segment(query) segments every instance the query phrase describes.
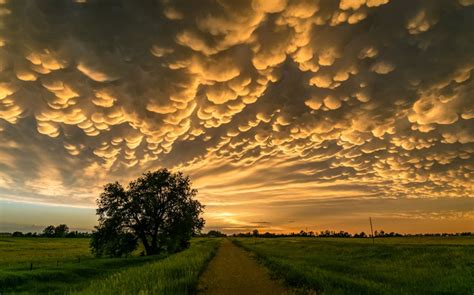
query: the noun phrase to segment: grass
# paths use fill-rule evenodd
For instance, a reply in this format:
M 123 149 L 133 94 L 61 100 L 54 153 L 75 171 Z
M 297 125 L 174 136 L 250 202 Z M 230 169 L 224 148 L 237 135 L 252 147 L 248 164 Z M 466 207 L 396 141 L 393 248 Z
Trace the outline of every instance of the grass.
M 84 259 L 92 258 L 89 248 L 89 239 L 85 238 L 77 238 L 73 239 L 67 238 L 22 238 L 0 237 L 0 263 L 1 269 L 10 268 L 29 268 L 31 262 L 37 267 L 55 264 L 59 261 L 66 262 L 76 260 L 80 257 Z
M 474 237 L 469 237 L 379 238 L 374 246 L 370 239 L 314 238 L 235 238 L 233 242 L 256 254 L 274 275 L 285 280 L 288 285 L 304 291 L 314 290 L 319 294 L 474 294 Z M 127 258 L 94 258 L 89 254 L 89 239 L 19 238 L 0 238 L 0 294 L 11 293 L 140 294 L 195 294 L 199 277 L 219 246 L 221 239 L 196 238 L 192 240 L 190 249 L 169 256 L 141 257 L 136 254 Z M 33 262 L 33 270 L 29 269 Z
M 89 239 L 83 238 L 21 238 L 1 237 L 0 242 L 0 293 L 26 292 L 31 293 L 53 293 L 62 294 L 71 289 L 85 287 L 92 279 L 103 278 L 115 272 L 162 258 L 164 257 L 140 257 L 136 255 L 126 258 L 94 258 L 91 254 L 89 248 Z M 34 265 L 30 271 L 30 263 Z
M 104 280 L 98 280 L 91 283 L 89 287 L 76 294 L 191 294 L 195 293 L 199 277 L 209 261 L 214 255 L 221 240 L 219 239 L 194 239 L 190 248 L 184 251 L 170 256 L 162 260 L 147 264 L 143 266 L 131 268 L 113 275 Z
M 376 240 L 375 246 L 370 239 L 312 238 L 282 238 L 264 239 L 240 238 L 232 240 L 237 244 L 255 253 L 274 275 L 285 280 L 290 286 L 306 290 L 311 289 L 323 294 L 474 294 L 474 238 L 468 237 L 408 238 L 386 238 Z
M 136 273 L 143 265 L 143 271 L 147 272 L 148 267 L 156 271 L 155 263 L 169 260 L 173 255 L 163 261 L 166 255 L 147 257 L 139 257 L 140 248 L 133 256 L 126 258 L 95 258 L 90 254 L 89 245 L 89 239 L 77 238 L 73 239 L 45 238 L 20 238 L 2 237 L 0 241 L 0 294 L 7 293 L 45 293 L 62 294 L 81 290 L 88 287 L 88 293 L 100 294 L 92 289 L 91 282 L 105 293 L 110 286 L 104 289 L 101 284 L 102 280 L 108 284 L 113 281 L 113 274 L 126 270 Z M 196 267 L 197 260 L 201 261 L 203 255 L 212 255 L 213 247 L 218 244 L 218 240 L 213 240 L 208 242 L 201 239 L 194 239 L 190 249 L 176 255 L 186 253 L 191 256 L 195 254 L 202 255 L 197 258 L 188 257 L 191 264 Z M 181 263 L 177 269 L 168 266 L 168 262 L 164 263 L 169 271 L 180 272 L 179 267 L 189 267 Z M 33 263 L 33 270 L 30 270 L 30 263 Z M 170 283 L 178 284 L 179 280 Z

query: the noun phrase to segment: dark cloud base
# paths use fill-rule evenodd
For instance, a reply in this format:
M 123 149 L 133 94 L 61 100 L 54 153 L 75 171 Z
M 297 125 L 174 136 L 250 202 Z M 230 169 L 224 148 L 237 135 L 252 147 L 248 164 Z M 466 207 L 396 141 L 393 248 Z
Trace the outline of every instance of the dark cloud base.
M 458 220 L 472 221 L 472 210 L 465 214 L 462 200 L 474 196 L 474 111 L 472 71 L 474 67 L 474 2 L 470 0 L 401 1 L 377 0 L 333 0 L 157 1 L 106 1 L 102 0 L 50 1 L 2 0 L 0 4 L 0 198 L 4 200 L 91 207 L 103 183 L 114 180 L 127 181 L 146 170 L 167 167 L 182 170 L 191 175 L 204 203 L 224 205 L 209 214 L 223 226 L 234 226 L 224 207 L 233 205 L 232 214 L 240 210 L 243 220 L 252 226 L 256 220 L 270 221 L 283 214 L 288 221 L 299 214 L 311 218 L 311 212 L 299 213 L 298 205 L 318 199 L 339 202 L 328 213 L 374 198 L 382 204 L 391 204 L 392 200 L 428 199 L 437 204 L 439 216 L 457 216 Z M 261 207 L 247 217 L 245 206 L 262 202 L 280 208 L 280 202 L 285 202 L 286 213 Z M 382 214 L 402 214 L 400 201 Z M 420 204 L 414 203 L 403 212 L 414 215 Z M 444 199 L 454 206 L 442 211 Z M 318 211 L 320 203 L 307 207 Z M 285 228 L 281 219 L 278 227 Z

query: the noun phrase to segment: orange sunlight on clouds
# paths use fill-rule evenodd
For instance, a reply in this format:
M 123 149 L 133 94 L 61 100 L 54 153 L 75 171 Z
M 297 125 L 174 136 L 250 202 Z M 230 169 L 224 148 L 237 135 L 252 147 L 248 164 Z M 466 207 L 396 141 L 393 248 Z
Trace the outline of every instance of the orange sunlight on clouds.
M 0 200 L 47 205 L 93 207 L 103 184 L 117 180 L 126 182 L 146 171 L 166 167 L 189 174 L 206 208 L 207 227 L 233 232 L 255 228 L 277 232 L 327 229 L 364 230 L 369 215 L 380 221 L 387 231 L 474 231 L 474 102 L 473 98 L 474 2 L 467 0 L 445 1 L 333 0 L 151 1 L 73 1 L 49 2 L 45 1 L 5 0 L 0 6 Z

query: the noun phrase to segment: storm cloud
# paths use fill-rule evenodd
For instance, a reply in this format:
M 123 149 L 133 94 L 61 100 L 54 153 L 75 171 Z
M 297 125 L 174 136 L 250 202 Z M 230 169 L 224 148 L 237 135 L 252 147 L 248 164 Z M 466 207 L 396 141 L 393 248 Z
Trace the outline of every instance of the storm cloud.
M 431 204 L 450 201 L 449 216 L 461 215 L 472 221 L 474 208 L 466 212 L 465 205 L 474 194 L 474 86 L 472 74 L 474 67 L 474 0 L 430 0 L 403 1 L 375 0 L 284 0 L 120 1 L 92 0 L 60 1 L 2 0 L 0 6 L 0 198 L 4 200 L 92 207 L 103 183 L 116 180 L 126 181 L 148 170 L 167 167 L 190 174 L 204 204 L 208 204 L 209 225 L 221 228 L 247 228 L 275 224 L 274 230 L 284 230 L 296 215 L 311 216 L 323 201 L 350 207 L 355 201 L 380 203 L 386 216 L 405 214 L 395 204 L 406 204 L 408 199 L 427 199 L 431 201 L 410 202 L 419 216 L 433 216 Z M 296 202 L 309 207 L 302 211 L 291 205 Z M 456 209 L 456 197 L 463 200 Z M 265 225 L 251 220 L 265 220 Z

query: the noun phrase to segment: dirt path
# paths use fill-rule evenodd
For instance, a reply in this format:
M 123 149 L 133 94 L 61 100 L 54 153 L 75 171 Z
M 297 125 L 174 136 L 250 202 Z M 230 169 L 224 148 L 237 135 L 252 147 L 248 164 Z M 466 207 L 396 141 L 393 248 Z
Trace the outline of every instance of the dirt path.
M 267 269 L 259 264 L 245 251 L 234 245 L 229 240 L 225 239 L 222 243 L 218 251 L 206 270 L 201 277 L 198 289 L 200 294 L 270 294 L 274 295 L 279 294 L 290 294 L 287 289 L 283 287 L 280 283 L 271 279 Z

